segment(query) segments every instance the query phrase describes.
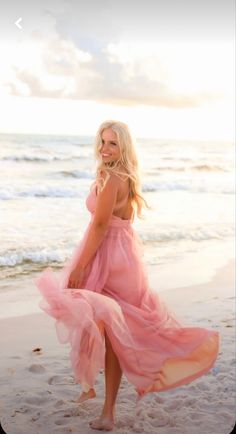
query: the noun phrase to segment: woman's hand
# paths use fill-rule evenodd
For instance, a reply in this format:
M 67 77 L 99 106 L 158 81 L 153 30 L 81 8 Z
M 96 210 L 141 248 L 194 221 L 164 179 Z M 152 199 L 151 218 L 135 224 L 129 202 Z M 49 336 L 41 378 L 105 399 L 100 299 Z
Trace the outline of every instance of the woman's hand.
M 74 294 L 79 291 L 77 291 L 77 290 L 82 288 L 83 281 L 84 279 L 85 269 L 81 267 L 77 267 L 71 272 L 68 283 L 68 288 L 72 288 L 71 293 Z

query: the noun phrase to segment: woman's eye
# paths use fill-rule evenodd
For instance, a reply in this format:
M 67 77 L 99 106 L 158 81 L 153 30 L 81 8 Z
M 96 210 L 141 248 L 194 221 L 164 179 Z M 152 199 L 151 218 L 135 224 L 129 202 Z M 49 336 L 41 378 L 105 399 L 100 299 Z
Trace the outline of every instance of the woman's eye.
M 111 145 L 117 146 L 117 143 L 113 142 L 110 142 Z M 104 145 L 104 140 L 102 140 L 102 145 Z

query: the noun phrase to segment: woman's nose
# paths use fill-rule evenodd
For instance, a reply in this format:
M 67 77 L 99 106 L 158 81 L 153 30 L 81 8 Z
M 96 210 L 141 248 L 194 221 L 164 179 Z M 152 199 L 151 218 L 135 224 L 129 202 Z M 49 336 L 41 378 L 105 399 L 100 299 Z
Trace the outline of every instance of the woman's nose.
M 102 146 L 102 150 L 105 151 L 108 149 L 108 145 L 104 144 Z

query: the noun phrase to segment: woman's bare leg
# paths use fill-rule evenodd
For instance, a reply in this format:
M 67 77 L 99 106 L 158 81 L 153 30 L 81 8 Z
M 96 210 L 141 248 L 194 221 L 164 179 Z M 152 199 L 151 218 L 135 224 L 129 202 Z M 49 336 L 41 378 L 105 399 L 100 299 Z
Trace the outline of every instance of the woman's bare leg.
M 106 354 L 105 355 L 105 399 L 102 411 L 100 417 L 90 422 L 90 427 L 95 429 L 106 430 L 111 430 L 114 424 L 115 410 L 115 404 L 118 391 L 121 380 L 122 375 L 122 371 L 117 357 L 112 347 L 109 339 L 105 331 Z

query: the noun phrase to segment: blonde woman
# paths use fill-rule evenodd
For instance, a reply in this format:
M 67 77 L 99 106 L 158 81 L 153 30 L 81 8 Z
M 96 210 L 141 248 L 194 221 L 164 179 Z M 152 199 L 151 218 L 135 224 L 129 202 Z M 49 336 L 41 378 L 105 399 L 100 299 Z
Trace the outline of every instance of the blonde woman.
M 41 308 L 56 319 L 56 329 L 60 343 L 71 343 L 70 356 L 76 382 L 81 385 L 82 393 L 76 402 L 80 403 L 97 395 L 94 388 L 98 373 L 104 368 L 105 372 L 105 400 L 100 416 L 89 423 L 91 428 L 102 430 L 112 430 L 115 420 L 115 405 L 119 387 L 123 373 L 129 382 L 134 386 L 138 400 L 148 393 L 165 391 L 188 383 L 204 374 L 214 365 L 219 349 L 219 335 L 217 331 L 196 327 L 184 327 L 155 292 L 149 286 L 145 265 L 142 262 L 142 243 L 132 226 L 135 215 L 142 217 L 142 206 L 148 207 L 141 190 L 138 161 L 134 144 L 128 126 L 124 123 L 112 120 L 103 123 L 98 130 L 95 142 L 95 156 L 97 163 L 96 177 L 86 200 L 86 205 L 91 214 L 91 219 L 81 241 L 70 259 L 57 277 L 49 266 L 37 279 L 36 283 L 44 298 L 40 304 Z

